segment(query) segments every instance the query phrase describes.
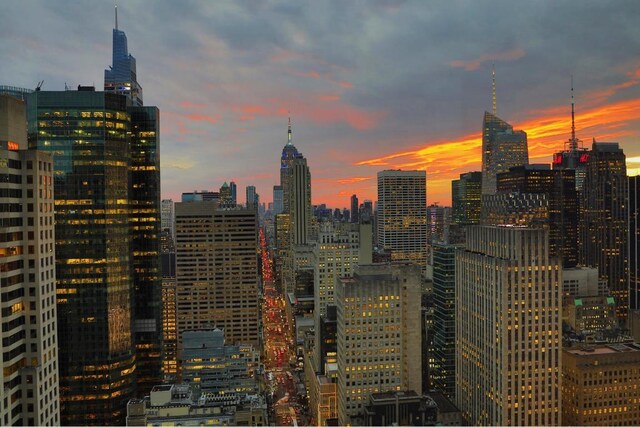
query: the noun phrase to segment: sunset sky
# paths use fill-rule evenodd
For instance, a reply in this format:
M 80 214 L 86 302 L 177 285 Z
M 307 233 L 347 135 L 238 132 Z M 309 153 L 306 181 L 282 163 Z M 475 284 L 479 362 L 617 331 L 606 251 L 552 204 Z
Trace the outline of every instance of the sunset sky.
M 376 172 L 385 169 L 426 169 L 428 201 L 450 205 L 450 182 L 461 173 L 480 169 L 480 136 L 483 112 L 491 109 L 491 66 L 496 64 L 498 116 L 528 133 L 530 162 L 546 163 L 570 136 L 570 80 L 574 78 L 577 136 L 589 147 L 592 140 L 620 142 L 627 156 L 629 168 L 640 168 L 640 1 L 449 1 L 445 2 L 409 1 L 137 1 L 119 0 L 119 28 L 127 33 L 129 51 L 137 60 L 138 80 L 143 88 L 145 105 L 157 105 L 161 111 L 162 196 L 179 200 L 181 192 L 206 189 L 217 190 L 224 181 L 236 180 L 241 203 L 246 185 L 255 185 L 262 201 L 272 200 L 272 186 L 279 182 L 279 156 L 285 143 L 289 111 L 293 122 L 294 144 L 306 157 L 311 170 L 313 204 L 346 207 L 353 192 L 363 199 L 376 199 Z M 3 24 L 0 28 L 0 84 L 33 88 L 44 79 L 43 90 L 61 90 L 81 84 L 102 88 L 104 72 L 111 60 L 111 39 L 114 22 L 113 1 L 54 2 L 27 0 L 2 1 Z

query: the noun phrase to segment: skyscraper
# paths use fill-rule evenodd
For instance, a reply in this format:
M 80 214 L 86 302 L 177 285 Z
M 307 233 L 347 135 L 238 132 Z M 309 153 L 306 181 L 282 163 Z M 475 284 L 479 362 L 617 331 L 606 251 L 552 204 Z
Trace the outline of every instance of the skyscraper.
M 0 213 L 0 279 L 2 284 L 1 345 L 3 355 L 0 396 L 0 422 L 4 425 L 60 425 L 58 369 L 56 290 L 54 218 L 53 161 L 51 154 L 27 149 L 27 135 L 24 102 L 9 95 L 0 95 Z
M 527 136 L 525 132 L 520 130 L 513 131 L 513 126 L 489 112 L 485 112 L 483 123 L 482 150 L 482 194 L 495 194 L 496 190 L 496 175 L 501 172 L 507 172 L 511 167 L 524 165 L 528 164 L 528 155 Z
M 617 143 L 599 143 L 594 141 L 587 163 L 585 179 L 581 201 L 581 217 L 580 260 L 583 265 L 599 268 L 600 277 L 607 281 L 611 294 L 616 298 L 618 318 L 622 321 L 626 320 L 629 305 L 628 262 L 627 256 L 628 246 L 628 179 L 626 175 L 625 155 Z
M 67 425 L 92 424 L 124 424 L 126 416 L 126 404 L 135 392 L 136 357 L 132 331 L 132 320 L 134 287 L 131 253 L 131 205 L 130 198 L 131 149 L 129 136 L 131 116 L 124 96 L 81 87 L 79 91 L 48 92 L 39 90 L 28 95 L 28 131 L 30 147 L 54 153 L 54 169 L 56 241 L 56 284 L 57 288 L 61 422 Z
M 273 187 L 273 214 L 275 215 L 283 213 L 284 208 L 283 201 L 283 193 L 282 186 L 278 185 L 274 186 Z
M 172 238 L 175 238 L 174 221 L 175 223 L 174 204 L 173 199 L 166 199 L 161 201 L 161 230 L 168 230 Z
M 142 86 L 137 82 L 136 61 L 134 57 L 128 53 L 127 38 L 125 33 L 118 29 L 118 25 L 117 4 L 115 11 L 115 27 L 113 30 L 113 36 L 112 65 L 104 72 L 104 88 L 105 92 L 121 94 L 127 96 L 131 101 L 132 105 L 137 106 L 143 106 Z
M 339 423 L 344 426 L 351 422 L 351 418 L 359 414 L 367 403 L 370 394 L 389 391 L 413 391 L 419 395 L 422 393 L 421 374 L 420 304 L 421 274 L 417 265 L 399 264 L 358 265 L 352 278 L 341 278 L 336 287 L 338 375 L 337 386 Z
M 480 218 L 482 172 L 469 172 L 460 175 L 460 179 L 452 181 L 452 222 L 458 225 L 462 226 L 479 224 Z
M 629 266 L 630 310 L 640 310 L 640 176 L 633 176 L 629 178 L 629 235 L 629 248 L 628 252 L 629 260 Z
M 378 207 L 376 215 L 377 223 L 377 240 L 378 246 L 386 251 L 391 251 L 391 259 L 395 261 L 405 261 L 412 262 L 419 266 L 424 273 L 426 269 L 427 232 L 426 203 L 426 171 L 419 171 L 385 170 L 377 173 L 378 185 Z
M 353 194 L 351 197 L 351 207 L 350 216 L 351 222 L 355 223 L 359 222 L 359 201 L 357 195 Z
M 308 243 L 312 215 L 311 208 L 311 178 L 309 168 L 306 160 L 301 154 L 293 160 L 289 173 L 289 209 L 291 224 L 291 232 L 292 240 L 294 245 L 303 245 Z
M 259 327 L 257 245 L 257 212 L 250 208 L 220 208 L 216 202 L 201 201 L 175 203 L 176 219 L 176 283 L 178 352 L 181 352 L 182 333 L 187 330 L 209 329 L 216 327 L 224 330 L 225 341 L 230 344 L 252 344 L 257 346 L 259 342 Z
M 256 202 L 256 187 L 254 186 L 247 186 L 246 189 L 246 206 L 248 207 L 257 209 Z
M 451 222 L 451 207 L 443 207 L 435 204 L 427 207 L 427 241 L 430 246 L 436 243 L 448 243 L 449 239 L 449 230 Z
M 429 376 L 432 387 L 446 395 L 449 399 L 453 400 L 455 395 L 455 363 L 456 353 L 455 320 L 456 316 L 455 301 L 455 258 L 456 250 L 461 250 L 462 246 L 443 244 L 434 244 L 433 249 L 433 294 L 434 298 L 433 329 L 433 351 L 429 358 L 433 363 L 429 370 Z
M 237 185 L 234 181 L 230 181 L 229 186 L 231 199 L 230 202 L 233 208 L 237 205 Z
M 455 319 L 456 349 L 456 403 L 468 423 L 483 425 L 561 425 L 560 375 L 561 338 L 561 271 L 559 259 L 548 256 L 548 230 L 519 227 L 471 226 L 468 230 L 465 251 L 457 251 L 455 271 L 456 313 Z
M 161 215 L 160 186 L 160 114 L 158 108 L 153 106 L 136 106 L 127 108 L 131 116 L 130 147 L 130 187 L 129 195 L 130 211 L 131 255 L 134 296 L 133 314 L 134 338 L 136 347 L 137 373 L 137 392 L 139 396 L 146 396 L 161 378 L 162 330 L 162 283 L 160 247 Z
M 513 167 L 507 172 L 497 174 L 497 193 L 545 194 L 547 206 L 544 226 L 549 228 L 550 256 L 560 256 L 564 268 L 576 267 L 578 256 L 578 198 L 575 181 L 575 171 L 571 169 L 553 170 L 547 164 L 536 164 Z
M 280 185 L 283 195 L 283 213 L 289 213 L 290 209 L 290 203 L 289 199 L 290 193 L 289 187 L 290 173 L 294 159 L 300 156 L 296 148 L 292 142 L 292 133 L 291 120 L 289 117 L 287 140 L 287 142 L 282 151 L 280 166 Z

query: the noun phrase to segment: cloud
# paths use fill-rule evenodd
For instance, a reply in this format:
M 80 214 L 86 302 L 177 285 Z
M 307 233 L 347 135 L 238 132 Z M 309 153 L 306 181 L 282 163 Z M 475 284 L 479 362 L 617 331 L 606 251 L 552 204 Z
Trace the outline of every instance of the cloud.
M 490 61 L 513 61 L 524 57 L 525 53 L 524 49 L 520 48 L 516 48 L 510 50 L 496 53 L 484 54 L 475 59 L 469 60 L 455 60 L 450 62 L 449 65 L 453 68 L 462 68 L 468 71 L 475 71 L 484 63 Z

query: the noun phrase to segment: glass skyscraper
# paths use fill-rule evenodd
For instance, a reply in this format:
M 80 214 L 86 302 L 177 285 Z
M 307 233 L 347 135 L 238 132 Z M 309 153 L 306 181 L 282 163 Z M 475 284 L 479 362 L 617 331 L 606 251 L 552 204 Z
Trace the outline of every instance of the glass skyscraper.
M 132 333 L 132 315 L 133 283 L 132 278 L 129 187 L 131 163 L 129 137 L 131 118 L 125 97 L 80 87 L 78 91 L 34 92 L 28 96 L 28 147 L 52 153 L 54 158 L 56 268 L 61 406 L 61 422 L 67 425 L 125 424 L 127 401 L 133 397 L 135 388 L 135 350 Z

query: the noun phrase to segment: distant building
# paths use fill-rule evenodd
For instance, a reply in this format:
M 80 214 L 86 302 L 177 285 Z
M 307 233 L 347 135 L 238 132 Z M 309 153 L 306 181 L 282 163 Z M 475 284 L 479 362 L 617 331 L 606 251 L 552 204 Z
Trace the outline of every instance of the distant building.
M 276 215 L 281 213 L 284 211 L 283 198 L 283 193 L 282 186 L 278 185 L 277 185 L 273 187 L 273 214 Z
M 456 311 L 455 323 L 456 345 L 456 403 L 468 423 L 486 425 L 559 425 L 561 421 L 560 405 L 561 297 L 561 272 L 559 259 L 549 257 L 547 230 L 518 227 L 470 226 L 467 235 L 466 249 L 456 253 L 455 279 Z
M 452 181 L 452 222 L 460 226 L 473 225 L 478 224 L 480 220 L 481 196 L 481 192 L 482 172 L 470 172 L 468 173 L 460 174 L 460 179 Z
M 176 202 L 176 284 L 178 349 L 180 355 L 183 331 L 216 328 L 224 329 L 226 343 L 259 345 L 258 269 L 257 262 L 258 235 L 256 210 L 243 208 L 220 208 L 216 202 Z
M 640 176 L 633 176 L 628 178 L 628 182 L 629 194 L 628 198 L 629 204 L 629 235 L 628 242 L 629 246 L 628 253 L 629 264 L 630 310 L 640 310 Z
M 524 165 L 528 164 L 528 153 L 527 136 L 525 132 L 520 130 L 514 131 L 513 126 L 489 112 L 485 112 L 483 122 L 482 145 L 482 195 L 496 194 L 496 178 L 498 173 L 507 172 L 511 167 Z
M 563 305 L 563 316 L 573 331 L 579 334 L 592 334 L 608 330 L 610 331 L 616 329 L 618 325 L 616 314 L 616 307 L 615 298 L 608 296 L 587 296 L 579 298 L 575 298 L 567 304 Z
M 352 194 L 350 201 L 351 203 L 350 216 L 351 222 L 355 223 L 359 222 L 359 202 L 358 198 L 356 194 Z
M 230 197 L 230 205 L 234 208 L 237 204 L 237 185 L 234 181 L 230 181 L 229 183 Z
M 374 426 L 421 426 L 438 425 L 438 409 L 437 404 L 429 395 L 419 395 L 412 391 L 387 391 L 389 392 L 370 393 L 368 403 L 362 411 L 363 425 Z
M 628 188 L 629 182 L 626 172 L 625 155 L 618 143 L 602 143 L 594 142 L 586 166 L 586 174 L 582 198 L 581 213 L 580 260 L 582 265 L 598 268 L 600 277 L 606 280 L 611 293 L 615 298 L 618 306 L 617 317 L 624 323 L 628 315 L 629 301 L 628 228 L 629 212 L 628 207 L 629 199 Z
M 161 200 L 161 230 L 170 230 L 170 234 L 172 238 L 175 238 L 175 229 L 174 225 L 175 221 L 174 204 L 173 200 L 169 199 Z
M 640 418 L 640 352 L 640 345 L 633 343 L 623 343 L 596 346 L 565 348 L 562 352 L 562 420 L 564 425 L 596 426 L 607 425 L 637 425 Z
M 437 243 L 442 243 L 449 244 L 449 232 L 451 221 L 451 207 L 444 207 L 436 205 L 431 205 L 427 207 L 427 242 L 431 247 Z
M 426 206 L 426 171 L 418 171 L 384 170 L 378 173 L 378 209 L 376 214 L 377 228 L 377 243 L 379 248 L 391 252 L 392 260 L 411 262 L 419 266 L 424 274 L 426 273 L 427 257 L 427 229 Z
M 352 278 L 342 278 L 336 288 L 338 375 L 337 385 L 338 403 L 338 417 L 341 425 L 347 425 L 353 417 L 359 416 L 368 401 L 370 393 L 412 390 L 421 395 L 420 297 L 421 275 L 418 266 L 404 263 L 388 265 L 371 264 L 358 266 Z
M 256 186 L 247 186 L 246 189 L 246 206 L 249 208 L 254 208 L 257 210 L 256 190 Z

